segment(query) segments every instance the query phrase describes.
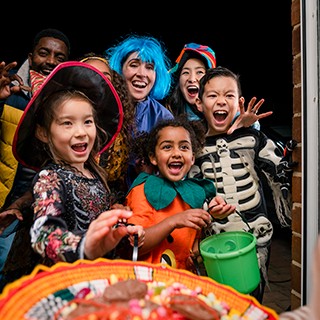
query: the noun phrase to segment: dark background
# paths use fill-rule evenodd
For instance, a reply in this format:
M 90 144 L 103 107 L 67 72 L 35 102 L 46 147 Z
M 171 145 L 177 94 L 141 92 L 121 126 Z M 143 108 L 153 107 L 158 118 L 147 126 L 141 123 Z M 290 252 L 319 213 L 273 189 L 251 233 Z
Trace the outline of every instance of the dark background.
M 161 40 L 167 49 L 167 53 L 173 64 L 185 43 L 193 42 L 210 46 L 216 53 L 217 65 L 222 65 L 241 75 L 243 95 L 248 103 L 252 96 L 266 99 L 260 112 L 272 110 L 275 114 L 260 121 L 263 128 L 273 128 L 283 136 L 289 136 L 291 131 L 292 111 L 292 89 L 291 0 L 254 1 L 242 0 L 229 1 L 223 0 L 205 3 L 199 1 L 183 8 L 178 6 L 176 10 L 163 4 L 161 8 L 155 3 L 149 3 L 147 7 L 141 4 L 131 3 L 132 8 L 121 2 L 112 5 L 119 5 L 118 9 L 109 10 L 111 3 L 86 3 L 87 9 L 77 8 L 69 12 L 62 8 L 56 8 L 57 3 L 52 3 L 52 7 L 47 3 L 36 9 L 42 14 L 35 14 L 36 6 L 31 10 L 21 10 L 23 18 L 10 20 L 10 26 L 2 31 L 0 51 L 0 59 L 7 62 L 16 61 L 21 65 L 31 50 L 31 44 L 36 33 L 42 29 L 50 27 L 56 28 L 64 32 L 69 37 L 71 44 L 71 59 L 77 59 L 85 53 L 92 51 L 102 53 L 107 48 L 129 33 L 146 34 L 151 35 Z

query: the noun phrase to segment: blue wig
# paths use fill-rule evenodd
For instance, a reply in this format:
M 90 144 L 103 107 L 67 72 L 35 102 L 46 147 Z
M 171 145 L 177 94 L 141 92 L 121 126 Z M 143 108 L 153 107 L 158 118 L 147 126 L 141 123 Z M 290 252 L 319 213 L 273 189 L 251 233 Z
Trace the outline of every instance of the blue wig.
M 134 52 L 138 52 L 138 56 L 142 62 L 153 63 L 154 65 L 156 76 L 155 82 L 153 87 L 149 94 L 149 97 L 158 100 L 164 99 L 169 92 L 172 80 L 172 75 L 168 72 L 170 68 L 170 61 L 160 43 L 157 39 L 149 36 L 144 36 L 130 35 L 118 44 L 106 50 L 105 53 L 112 69 L 122 75 L 123 75 L 122 70 L 123 65 L 128 56 Z

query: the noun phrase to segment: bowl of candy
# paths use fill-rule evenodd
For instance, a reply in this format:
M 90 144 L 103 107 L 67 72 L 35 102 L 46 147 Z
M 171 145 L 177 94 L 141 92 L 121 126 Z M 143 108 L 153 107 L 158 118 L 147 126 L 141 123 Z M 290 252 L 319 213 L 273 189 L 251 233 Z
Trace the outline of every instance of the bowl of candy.
M 137 319 L 153 319 L 198 320 L 223 319 L 270 320 L 279 319 L 277 313 L 273 310 L 260 304 L 254 297 L 240 293 L 231 287 L 219 283 L 208 277 L 199 276 L 188 271 L 175 269 L 165 264 L 150 264 L 145 262 L 121 260 L 110 260 L 101 258 L 93 261 L 81 260 L 74 263 L 58 263 L 50 268 L 40 265 L 30 274 L 6 286 L 0 297 L 0 319 L 4 320 L 35 319 L 77 320 L 84 319 L 104 320 Z

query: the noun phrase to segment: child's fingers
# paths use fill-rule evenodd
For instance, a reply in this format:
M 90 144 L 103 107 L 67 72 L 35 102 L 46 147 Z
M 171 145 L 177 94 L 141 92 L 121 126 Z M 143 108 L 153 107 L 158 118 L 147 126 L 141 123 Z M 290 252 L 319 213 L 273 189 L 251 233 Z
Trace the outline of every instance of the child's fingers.
M 273 111 L 268 111 L 270 112 L 267 112 L 257 115 L 259 120 L 260 119 L 261 119 L 269 116 L 273 114 Z

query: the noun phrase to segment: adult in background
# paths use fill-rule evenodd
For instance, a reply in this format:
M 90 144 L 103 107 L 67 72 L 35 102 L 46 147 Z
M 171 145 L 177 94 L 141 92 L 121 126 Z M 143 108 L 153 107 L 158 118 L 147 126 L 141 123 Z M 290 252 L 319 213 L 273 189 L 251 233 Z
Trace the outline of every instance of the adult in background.
M 111 68 L 124 77 L 126 81 L 129 93 L 134 100 L 136 128 L 137 132 L 149 132 L 160 119 L 173 118 L 172 114 L 160 101 L 164 100 L 168 94 L 171 86 L 170 61 L 166 54 L 165 46 L 158 40 L 152 36 L 136 35 L 129 35 L 119 42 L 105 51 L 106 56 L 110 64 Z M 142 161 L 135 159 L 130 159 L 127 175 L 127 185 L 129 187 L 139 172 L 149 170 Z
M 127 190 L 125 178 L 128 167 L 129 155 L 129 147 L 131 144 L 132 134 L 135 130 L 135 107 L 130 94 L 128 93 L 127 84 L 124 78 L 114 70 L 112 70 L 107 60 L 104 56 L 93 52 L 89 52 L 79 59 L 83 63 L 89 64 L 97 69 L 105 75 L 110 80 L 117 92 L 121 101 L 124 115 L 121 130 L 119 134 L 109 148 L 99 156 L 99 163 L 106 171 L 108 175 L 108 185 L 115 193 L 117 191 L 118 201 L 122 203 L 124 201 Z
M 174 78 L 175 84 L 171 93 L 167 100 L 166 104 L 170 108 L 174 115 L 186 114 L 190 120 L 198 120 L 203 119 L 202 114 L 197 109 L 195 102 L 198 95 L 199 87 L 199 82 L 208 68 L 216 68 L 216 56 L 214 51 L 210 47 L 194 43 L 187 43 L 183 48 L 176 60 L 176 64 L 170 71 Z

